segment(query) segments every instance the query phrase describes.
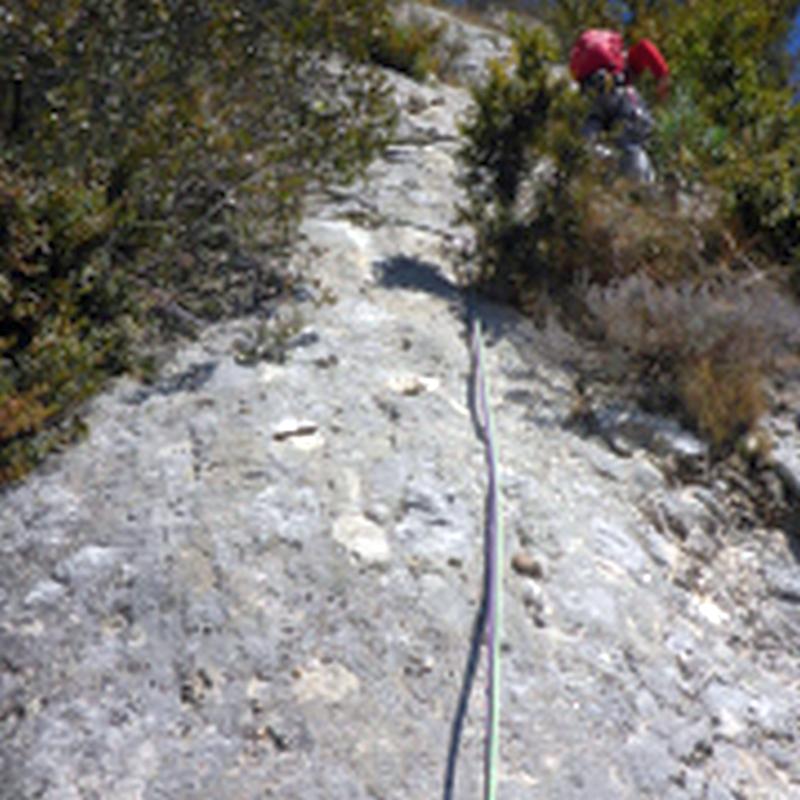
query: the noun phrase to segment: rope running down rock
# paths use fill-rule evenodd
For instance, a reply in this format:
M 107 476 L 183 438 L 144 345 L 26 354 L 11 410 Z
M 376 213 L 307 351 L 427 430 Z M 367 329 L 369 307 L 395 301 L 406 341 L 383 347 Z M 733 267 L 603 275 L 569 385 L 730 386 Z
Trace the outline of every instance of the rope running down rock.
M 484 774 L 484 800 L 495 800 L 496 796 L 499 758 L 501 658 L 503 565 L 504 561 L 504 536 L 499 485 L 498 456 L 489 396 L 488 380 L 486 374 L 481 323 L 472 305 L 470 311 L 471 388 L 477 425 L 485 448 L 488 474 L 485 539 L 486 543 L 486 638 L 488 653 L 487 720 Z

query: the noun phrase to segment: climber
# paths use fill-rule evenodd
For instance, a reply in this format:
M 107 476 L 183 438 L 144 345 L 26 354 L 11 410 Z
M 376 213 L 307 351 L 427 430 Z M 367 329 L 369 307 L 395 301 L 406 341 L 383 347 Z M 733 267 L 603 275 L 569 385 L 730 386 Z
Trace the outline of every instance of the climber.
M 597 152 L 605 156 L 609 152 L 598 140 L 602 132 L 621 130 L 615 143 L 620 152 L 619 168 L 622 174 L 642 183 L 653 183 L 655 175 L 645 144 L 653 129 L 653 119 L 639 93 L 631 83 L 647 69 L 657 81 L 656 88 L 658 98 L 663 100 L 668 90 L 669 69 L 666 61 L 655 45 L 649 39 L 642 39 L 627 52 L 621 35 L 615 31 L 592 29 L 584 32 L 576 41 L 570 54 L 570 72 L 590 99 L 591 107 L 582 131 L 584 135 L 595 147 Z

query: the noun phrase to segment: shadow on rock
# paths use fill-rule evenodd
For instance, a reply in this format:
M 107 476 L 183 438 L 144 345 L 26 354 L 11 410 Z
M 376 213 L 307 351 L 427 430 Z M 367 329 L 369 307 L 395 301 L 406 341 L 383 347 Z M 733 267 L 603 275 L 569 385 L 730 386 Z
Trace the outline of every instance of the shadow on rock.
M 435 264 L 404 255 L 399 255 L 377 262 L 373 266 L 373 270 L 380 285 L 389 289 L 399 289 L 423 292 L 443 299 L 453 306 L 460 305 L 462 298 L 461 291 L 455 283 L 444 276 L 440 268 Z
M 790 508 L 779 522 L 779 526 L 786 537 L 788 549 L 791 553 L 798 564 L 800 564 L 800 497 L 796 505 Z
M 410 256 L 400 254 L 373 264 L 373 271 L 380 286 L 390 289 L 424 292 L 444 300 L 462 317 L 467 307 L 480 321 L 487 346 L 491 347 L 501 339 L 509 339 L 520 350 L 525 352 L 533 349 L 536 341 L 541 339 L 533 324 L 522 316 L 519 311 L 510 306 L 482 294 L 474 289 L 463 289 L 454 281 L 445 276 L 442 269 L 436 264 Z
M 209 361 L 192 365 L 178 374 L 162 378 L 154 385 L 138 389 L 125 401 L 132 405 L 139 405 L 155 395 L 168 396 L 184 392 L 197 392 L 211 380 L 218 366 L 216 362 Z

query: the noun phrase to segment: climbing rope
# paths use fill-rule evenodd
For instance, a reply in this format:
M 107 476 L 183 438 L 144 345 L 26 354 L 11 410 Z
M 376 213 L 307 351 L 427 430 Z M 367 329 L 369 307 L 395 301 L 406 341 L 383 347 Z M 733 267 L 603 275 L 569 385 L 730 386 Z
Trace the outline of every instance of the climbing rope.
M 499 758 L 501 664 L 502 598 L 504 551 L 504 538 L 499 487 L 498 456 L 485 367 L 482 330 L 478 316 L 473 312 L 471 316 L 471 331 L 472 389 L 476 420 L 485 449 L 488 473 L 488 483 L 486 505 L 486 637 L 488 657 L 487 717 L 484 770 L 484 800 L 496 800 Z

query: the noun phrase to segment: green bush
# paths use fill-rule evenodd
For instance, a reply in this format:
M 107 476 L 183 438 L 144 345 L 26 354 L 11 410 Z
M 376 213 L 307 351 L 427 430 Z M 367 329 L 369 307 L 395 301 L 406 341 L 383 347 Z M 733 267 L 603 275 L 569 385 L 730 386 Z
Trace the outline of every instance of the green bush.
M 790 264 L 800 243 L 800 114 L 789 79 L 788 63 L 780 52 L 797 4 L 782 2 L 770 3 L 725 1 L 694 3 L 692 9 L 677 7 L 671 18 L 657 17 L 655 24 L 673 68 L 673 80 L 686 124 L 676 125 L 675 105 L 662 116 L 659 132 L 661 171 L 674 171 L 720 187 L 724 210 L 756 248 L 771 258 Z M 687 159 L 691 162 L 691 174 L 684 171 Z
M 401 19 L 394 15 L 387 14 L 375 31 L 370 46 L 370 55 L 372 60 L 379 65 L 405 73 L 417 80 L 424 80 L 429 74 L 438 72 L 443 65 L 441 61 L 441 54 L 446 27 L 445 23 L 434 23 L 421 18 Z
M 71 413 L 111 375 L 127 367 L 164 328 L 256 311 L 289 280 L 283 265 L 309 189 L 352 178 L 388 140 L 395 114 L 379 74 L 367 65 L 369 40 L 387 12 L 384 0 L 244 0 L 233 5 L 222 0 L 161 0 L 145 3 L 108 3 L 97 0 L 8 0 L 0 40 L 0 238 L 0 483 L 21 476 L 39 457 L 76 430 Z
M 796 88 L 790 80 L 791 64 L 784 45 L 800 4 L 795 0 L 697 0 L 689 4 L 681 0 L 629 0 L 617 3 L 600 3 L 595 0 L 541 0 L 533 5 L 536 14 L 550 27 L 560 47 L 558 57 L 566 64 L 571 46 L 579 32 L 588 27 L 612 27 L 622 31 L 630 44 L 647 35 L 663 50 L 671 68 L 672 98 L 657 111 L 657 129 L 653 144 L 658 173 L 690 187 L 711 183 L 721 191 L 721 209 L 754 249 L 794 270 L 796 284 L 800 286 L 796 265 L 800 244 L 800 111 L 796 101 Z M 646 95 L 650 95 L 648 80 L 642 81 Z
M 542 29 L 524 27 L 512 21 L 513 63 L 510 69 L 498 62 L 491 63 L 487 82 L 472 89 L 474 105 L 470 116 L 461 128 L 465 140 L 459 155 L 463 166 L 461 181 L 467 199 L 460 211 L 460 220 L 473 226 L 476 238 L 474 280 L 504 298 L 519 293 L 521 283 L 554 279 L 561 268 L 568 270 L 567 258 L 553 258 L 571 249 L 577 222 L 570 196 L 571 179 L 587 161 L 582 144 L 570 129 L 570 120 L 583 111 L 582 98 L 570 91 L 567 81 L 553 76 L 558 53 Z
M 467 199 L 460 217 L 475 228 L 479 283 L 501 295 L 519 300 L 528 291 L 558 292 L 584 280 L 603 282 L 642 270 L 670 279 L 706 268 L 712 240 L 721 235 L 712 214 L 690 226 L 670 194 L 646 190 L 616 176 L 616 167 L 592 156 L 577 132 L 588 110 L 586 100 L 561 73 L 556 49 L 544 31 L 513 24 L 510 32 L 514 40 L 513 63 L 508 67 L 495 62 L 486 83 L 473 89 L 474 109 L 462 130 L 465 140 L 460 153 L 463 166 L 462 182 Z
M 36 191 L 41 184 L 13 174 L 5 163 L 0 163 L 0 366 L 0 483 L 20 477 L 41 453 L 71 437 L 76 427 L 66 422 L 70 411 L 97 389 L 105 377 L 122 367 L 126 342 L 124 320 L 129 309 L 123 279 L 107 268 L 102 246 L 113 226 L 116 210 L 107 203 L 103 192 L 52 178 L 45 192 Z

